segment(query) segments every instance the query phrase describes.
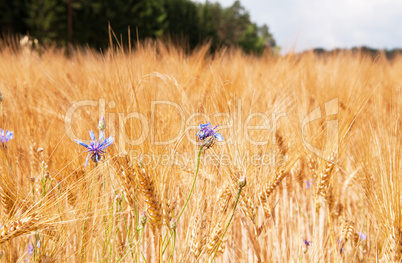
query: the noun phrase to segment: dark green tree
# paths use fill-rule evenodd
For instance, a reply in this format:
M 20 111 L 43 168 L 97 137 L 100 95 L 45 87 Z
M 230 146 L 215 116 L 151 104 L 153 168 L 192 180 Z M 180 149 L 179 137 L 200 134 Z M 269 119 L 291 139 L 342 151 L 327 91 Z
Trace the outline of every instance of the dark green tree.
M 201 16 L 201 31 L 204 37 L 209 37 L 213 40 L 213 47 L 226 46 L 240 46 L 245 52 L 250 53 L 260 54 L 268 47 L 275 47 L 275 42 L 266 25 L 260 27 L 251 21 L 250 16 L 246 9 L 241 5 L 240 1 L 235 1 L 231 7 L 223 8 L 217 3 L 209 3 L 208 1 L 200 8 Z
M 166 28 L 166 13 L 164 9 L 163 1 L 159 0 L 109 0 L 106 9 L 108 18 L 114 31 L 119 34 L 123 34 L 127 35 L 128 25 L 134 32 L 138 29 L 138 34 L 141 39 L 150 38 L 155 38 L 163 34 L 163 33 Z
M 88 44 L 94 47 L 101 48 L 105 48 L 108 44 L 108 23 L 110 15 L 107 9 L 107 2 L 104 0 L 72 0 L 72 17 L 73 31 L 72 33 L 73 43 L 83 45 Z
M 67 44 L 67 19 L 66 2 L 58 0 L 32 0 L 27 3 L 27 9 L 28 11 L 26 21 L 29 26 L 29 30 L 28 30 L 30 34 L 44 42 L 56 42 L 62 44 Z
M 64 46 L 68 43 L 86 45 L 97 48 L 106 48 L 109 43 L 109 24 L 113 32 L 112 40 L 128 45 L 128 30 L 130 29 L 132 44 L 138 39 L 157 38 L 161 36 L 170 36 L 180 44 L 184 44 L 191 49 L 207 41 L 211 42 L 213 51 L 222 46 L 237 46 L 243 48 L 245 52 L 260 54 L 268 47 L 275 47 L 275 42 L 266 25 L 260 26 L 252 22 L 249 14 L 239 1 L 235 1 L 231 7 L 224 8 L 218 3 L 206 2 L 202 4 L 187 0 L 12 0 L 0 0 L 0 32 L 12 33 L 29 34 L 42 42 L 57 43 Z
M 0 0 L 0 31 L 4 34 L 9 34 L 25 32 L 27 31 L 27 27 L 25 19 L 27 15 L 26 10 L 27 12 L 27 0 L 12 0 L 14 1 L 6 0 Z
M 74 35 L 73 39 L 77 42 L 83 44 L 87 43 L 99 47 L 104 47 L 108 44 L 109 36 L 109 23 L 118 41 L 122 40 L 123 44 L 128 44 L 128 30 L 130 29 L 132 40 L 136 40 L 138 30 L 139 39 L 154 38 L 159 37 L 164 31 L 166 27 L 166 13 L 164 9 L 163 1 L 157 0 L 73 0 L 73 14 Z
M 221 12 L 221 6 L 217 3 L 213 4 L 207 1 L 203 5 L 199 5 L 198 8 L 200 13 L 200 31 L 201 41 L 211 41 L 212 49 L 215 49 L 219 44 L 219 40 L 217 27 L 215 26 L 216 20 L 220 22 Z
M 165 4 L 167 28 L 165 33 L 174 39 L 180 41 L 182 40 L 187 41 L 191 49 L 195 48 L 199 44 L 201 40 L 201 31 L 200 33 L 201 26 L 200 13 L 198 10 L 198 6 L 193 2 L 189 0 L 166 0 Z

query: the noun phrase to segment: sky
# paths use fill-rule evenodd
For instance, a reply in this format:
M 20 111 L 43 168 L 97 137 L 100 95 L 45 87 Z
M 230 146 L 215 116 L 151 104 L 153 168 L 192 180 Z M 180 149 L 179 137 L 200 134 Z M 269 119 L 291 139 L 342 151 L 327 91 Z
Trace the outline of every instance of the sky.
M 281 53 L 287 53 L 292 50 L 298 52 L 319 47 L 327 49 L 339 48 L 348 48 L 365 45 L 374 48 L 383 49 L 402 48 L 402 0 L 396 0 L 242 0 L 241 4 L 249 11 L 252 21 L 259 25 L 267 24 L 277 43 L 281 48 Z M 225 7 L 230 6 L 235 0 L 210 0 L 210 2 L 218 2 Z M 206 2 L 202 0 L 195 0 L 199 2 Z

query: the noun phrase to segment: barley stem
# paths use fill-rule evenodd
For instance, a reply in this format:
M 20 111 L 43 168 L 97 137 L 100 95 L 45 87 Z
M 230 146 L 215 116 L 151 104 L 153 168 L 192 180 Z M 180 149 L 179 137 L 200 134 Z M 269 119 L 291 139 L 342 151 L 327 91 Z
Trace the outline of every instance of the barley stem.
M 227 225 L 223 234 L 222 237 L 221 237 L 217 247 L 210 262 L 212 262 L 214 259 L 218 250 L 219 250 L 220 245 L 222 242 L 225 235 L 228 230 L 230 224 L 234 216 L 237 205 L 240 198 L 242 189 L 245 186 L 239 186 L 238 192 L 234 207 L 232 213 L 232 214 Z
M 178 222 L 186 207 L 189 201 L 191 196 L 194 189 L 195 184 L 197 177 L 199 169 L 200 157 L 202 152 L 203 146 L 200 146 L 200 148 L 198 154 L 196 170 L 193 182 L 192 187 L 188 196 L 186 202 L 183 207 L 179 215 L 176 220 L 176 222 Z M 171 237 L 171 235 L 167 241 L 167 243 L 164 248 L 162 252 L 162 256 L 163 255 L 167 247 L 170 242 Z M 165 237 L 162 244 L 163 245 L 165 241 L 166 235 Z
M 173 246 L 172 251 L 168 260 L 168 263 L 172 258 L 173 260 L 173 254 L 175 249 L 176 237 L 176 230 L 173 230 Z
M 117 262 L 121 262 L 132 250 L 133 249 L 137 247 L 137 246 L 140 242 L 143 236 L 145 226 L 144 228 L 137 229 L 134 234 L 132 238 L 129 242 L 129 248 L 126 249 L 126 251 L 124 251 L 122 256 L 121 256 Z M 137 235 L 138 232 L 140 232 L 138 241 L 137 242 L 134 246 L 131 246 L 131 244 L 134 239 Z
M 191 196 L 194 189 L 195 184 L 197 177 L 199 169 L 200 157 L 202 152 L 203 146 L 201 146 L 198 153 L 197 164 L 195 175 L 193 182 L 192 187 L 186 201 L 185 205 L 184 205 L 182 210 L 177 219 L 176 222 L 178 222 L 186 207 L 189 201 Z

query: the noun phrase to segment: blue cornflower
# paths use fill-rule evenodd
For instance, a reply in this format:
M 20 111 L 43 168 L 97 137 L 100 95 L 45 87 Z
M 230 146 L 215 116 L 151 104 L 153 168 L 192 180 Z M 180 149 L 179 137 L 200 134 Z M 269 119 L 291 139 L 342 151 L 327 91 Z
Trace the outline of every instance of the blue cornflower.
M 207 147 L 211 146 L 215 138 L 219 141 L 221 142 L 224 140 L 222 135 L 219 133 L 215 132 L 215 130 L 218 126 L 218 125 L 213 128 L 212 129 L 211 123 L 206 123 L 208 124 L 200 124 L 199 128 L 201 129 L 197 132 L 198 139 L 202 141 L 205 141 L 204 146 L 208 146 Z M 204 140 L 209 139 L 206 141 Z
M 13 132 L 11 131 L 7 131 L 0 129 L 0 141 L 3 145 L 4 147 L 5 145 L 9 140 L 13 139 Z
M 357 232 L 357 234 L 358 234 L 360 239 L 362 240 L 366 240 L 367 239 L 367 235 L 366 234 L 361 232 Z
M 105 148 L 109 146 L 113 143 L 114 139 L 112 135 L 108 138 L 104 138 L 104 132 L 102 131 L 99 132 L 99 139 L 97 142 L 95 136 L 92 130 L 91 129 L 90 136 L 92 141 L 88 145 L 78 140 L 75 140 L 76 142 L 85 147 L 88 149 L 86 152 L 89 152 L 86 161 L 85 167 L 86 167 L 90 156 L 92 160 L 92 161 L 96 163 L 99 162 L 99 161 L 105 152 Z
M 303 253 L 307 253 L 308 251 L 309 246 L 313 245 L 312 244 L 312 241 L 308 241 L 307 239 L 303 239 L 304 244 L 305 246 L 303 250 Z
M 33 255 L 34 249 L 33 245 L 30 243 L 28 245 L 28 253 L 31 257 Z

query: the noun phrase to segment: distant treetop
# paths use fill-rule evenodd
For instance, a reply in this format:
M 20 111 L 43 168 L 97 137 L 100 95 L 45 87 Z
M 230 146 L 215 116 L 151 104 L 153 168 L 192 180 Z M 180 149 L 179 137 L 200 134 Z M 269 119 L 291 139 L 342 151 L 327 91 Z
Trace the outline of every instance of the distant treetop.
M 207 2 L 203 3 L 196 3 L 189 0 L 64 0 L 0 0 L 0 31 L 3 36 L 14 34 L 29 35 L 37 39 L 42 43 L 56 43 L 60 45 L 72 44 L 77 45 L 88 45 L 97 49 L 107 47 L 109 43 L 109 23 L 117 39 L 127 45 L 130 30 L 131 43 L 146 39 L 169 39 L 190 49 L 194 49 L 198 45 L 210 41 L 212 50 L 224 46 L 239 46 L 247 53 L 261 54 L 266 48 L 274 48 L 276 43 L 267 25 L 258 25 L 252 21 L 249 14 L 239 1 L 235 1 L 232 6 L 225 8 L 218 3 Z

